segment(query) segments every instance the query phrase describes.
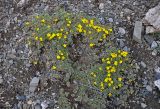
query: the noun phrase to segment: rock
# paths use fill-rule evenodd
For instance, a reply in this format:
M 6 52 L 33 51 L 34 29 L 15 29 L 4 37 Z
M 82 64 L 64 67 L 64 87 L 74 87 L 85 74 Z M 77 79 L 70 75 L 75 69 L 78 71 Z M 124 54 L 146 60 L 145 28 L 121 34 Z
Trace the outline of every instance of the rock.
M 126 45 L 123 49 L 124 51 L 128 51 L 129 53 L 130 49 L 130 47 L 129 49 Z
M 106 23 L 104 17 L 100 17 L 99 19 L 100 23 L 104 25 Z
M 19 96 L 21 95 L 17 95 L 16 98 L 18 100 L 26 100 L 26 96 L 25 95 Z
M 4 83 L 3 82 L 3 79 L 1 74 L 0 76 L 0 84 Z
M 147 106 L 145 103 L 141 103 L 141 107 L 144 108 L 148 107 Z
M 148 85 L 146 87 L 147 91 L 152 92 L 152 87 Z
M 21 106 L 23 106 L 22 102 L 19 102 L 18 105 L 18 109 L 22 109 L 23 107 Z
M 156 41 L 153 41 L 151 45 L 151 48 L 154 49 L 158 47 L 158 45 Z
M 155 73 L 156 73 L 155 76 L 155 80 L 156 80 L 160 79 L 160 67 L 158 67 L 154 69 Z
M 124 46 L 125 45 L 123 40 L 119 40 L 119 44 L 122 49 Z
M 158 67 L 153 70 L 157 73 L 160 73 L 160 67 Z
M 113 22 L 113 18 L 109 18 L 108 21 L 112 23 Z
M 104 3 L 100 3 L 99 5 L 99 9 L 102 10 L 104 9 Z
M 159 79 L 155 81 L 154 80 L 154 84 L 160 91 L 160 79 Z
M 13 60 L 9 60 L 9 64 L 13 65 L 11 64 L 13 64 Z
M 142 29 L 142 22 L 140 21 L 136 21 L 135 24 L 133 35 L 133 40 L 134 40 L 139 43 L 142 43 L 141 37 Z
M 146 14 L 144 20 L 146 22 L 153 26 L 153 29 L 154 27 L 156 31 L 160 31 L 160 2 L 159 5 L 156 6 L 156 7 L 149 9 L 149 10 Z
M 48 106 L 47 102 L 45 101 L 41 103 L 42 109 L 46 109 Z
M 154 41 L 153 37 L 148 35 L 144 35 L 144 38 L 149 45 L 151 46 L 152 42 Z
M 42 109 L 42 107 L 38 104 L 37 103 L 34 107 L 34 109 Z M 44 109 L 45 109 L 45 108 L 44 107 Z
M 31 105 L 32 104 L 32 100 L 27 101 L 27 104 Z
M 158 52 L 156 51 L 158 50 L 154 49 L 151 54 L 154 56 L 156 56 Z
M 29 91 L 31 92 L 35 92 L 35 90 L 36 90 L 40 80 L 39 79 L 38 77 L 34 77 L 30 83 L 30 86 Z
M 28 0 L 20 0 L 17 5 L 17 7 L 22 7 L 28 3 L 30 1 Z
M 23 109 L 29 109 L 29 108 L 27 104 L 23 104 Z
M 146 65 L 142 60 L 141 63 L 140 63 L 143 68 L 146 68 Z
M 119 28 L 118 34 L 119 32 L 122 36 L 123 35 L 126 33 L 124 28 L 120 27 Z
M 151 26 L 147 26 L 146 29 L 146 34 L 155 33 L 156 31 L 156 29 Z

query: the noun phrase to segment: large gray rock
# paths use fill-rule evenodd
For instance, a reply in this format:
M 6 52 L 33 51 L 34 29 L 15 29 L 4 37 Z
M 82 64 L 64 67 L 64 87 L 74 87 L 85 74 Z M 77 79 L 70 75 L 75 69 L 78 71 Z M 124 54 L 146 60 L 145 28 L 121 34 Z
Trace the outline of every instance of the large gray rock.
M 149 9 L 149 10 L 146 14 L 145 19 L 144 17 L 144 22 L 149 24 L 150 25 L 154 26 L 153 27 L 152 30 L 151 28 L 147 28 L 151 30 L 153 31 L 147 31 L 151 33 L 160 31 L 160 2 L 159 5 L 156 6 L 156 7 Z
M 35 92 L 35 90 L 36 90 L 40 80 L 38 77 L 35 77 L 31 80 L 30 85 L 29 91 L 31 92 Z
M 133 35 L 133 40 L 134 40 L 139 43 L 142 43 L 141 37 L 142 29 L 142 22 L 140 21 L 136 21 L 135 24 Z

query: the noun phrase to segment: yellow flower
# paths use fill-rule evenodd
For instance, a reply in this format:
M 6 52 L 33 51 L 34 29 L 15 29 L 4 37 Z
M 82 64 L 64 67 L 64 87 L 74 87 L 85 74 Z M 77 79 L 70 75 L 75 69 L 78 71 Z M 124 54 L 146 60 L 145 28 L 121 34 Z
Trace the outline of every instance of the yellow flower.
M 96 74 L 94 74 L 93 77 L 96 77 Z
M 91 34 L 93 32 L 89 31 L 88 30 L 88 34 Z
M 114 67 L 112 67 L 111 70 L 112 73 L 116 72 L 116 68 Z
M 104 83 L 102 81 L 100 84 L 101 90 L 104 90 Z
M 106 35 L 104 33 L 103 35 L 103 39 L 106 39 Z
M 102 58 L 102 62 L 105 62 L 105 58 Z
M 122 78 L 120 77 L 119 76 L 118 81 L 122 81 Z
M 25 25 L 29 25 L 31 23 L 27 22 L 26 21 Z
M 112 81 L 112 78 L 108 78 L 109 81 Z
M 37 37 L 36 35 L 35 40 L 38 41 L 38 36 Z
M 108 30 L 111 32 L 114 30 L 110 29 Z
M 82 28 L 82 25 L 80 24 L 79 23 L 77 27 L 80 29 Z
M 109 60 L 109 58 L 105 59 L 108 60 Z
M 71 21 L 68 21 L 69 24 L 71 24 Z
M 38 39 L 41 41 L 43 41 L 43 38 L 41 37 Z
M 117 60 L 116 62 L 115 60 L 114 65 L 117 66 L 118 64 Z
M 113 84 L 110 83 L 108 83 L 108 87 L 109 87 Z
M 94 24 L 94 20 L 92 20 L 94 19 L 90 20 L 90 24 L 93 25 Z
M 81 33 L 83 30 L 81 28 L 76 30 L 79 30 L 77 31 Z
M 65 60 L 65 58 L 66 57 L 62 56 L 62 60 Z
M 111 81 L 109 82 L 112 84 L 115 82 Z
M 108 96 L 111 97 L 112 95 L 112 93 L 108 93 Z
M 113 89 L 115 90 L 116 88 L 114 85 Z
M 128 55 L 128 52 L 124 51 L 122 51 L 121 54 L 124 58 L 125 57 Z
M 59 30 L 63 32 L 64 30 L 65 29 L 61 29 Z
M 96 44 L 93 43 L 90 43 L 89 46 L 92 47 Z
M 67 46 L 67 44 L 63 44 L 63 47 L 66 48 Z
M 57 67 L 56 66 L 52 66 L 52 69 L 55 70 L 56 70 Z
M 68 36 L 64 35 L 64 39 L 68 38 L 66 37 Z
M 66 25 L 69 27 L 72 25 L 68 24 Z
M 81 21 L 84 23 L 88 23 L 88 20 L 86 18 L 82 18 Z
M 108 82 L 108 78 L 107 76 L 104 80 L 104 82 Z
M 93 82 L 94 85 L 97 85 L 97 82 Z
M 110 66 L 106 66 L 106 70 L 109 70 L 110 68 Z
M 41 23 L 45 23 L 45 20 L 43 19 L 42 18 Z
M 107 64 L 111 64 L 111 62 L 109 61 L 107 61 Z
M 48 32 L 47 37 L 50 37 L 52 35 L 49 33 Z
M 124 62 L 121 60 L 118 62 L 121 64 Z
M 117 54 L 115 53 L 111 53 L 111 57 L 114 58 L 118 57 L 117 56 Z
M 36 28 L 36 31 L 39 31 L 39 28 Z
M 120 84 L 118 84 L 119 87 L 123 87 L 122 86 L 121 82 Z
M 59 60 L 61 58 L 58 54 L 56 58 Z
M 109 73 L 106 75 L 109 77 L 112 75 Z
M 54 22 L 57 22 L 59 20 L 56 18 L 55 17 Z
M 106 30 L 104 31 L 107 36 L 108 34 L 110 33 Z
M 102 67 L 99 67 L 99 70 L 102 71 Z
M 118 50 L 118 53 L 121 53 L 121 50 Z

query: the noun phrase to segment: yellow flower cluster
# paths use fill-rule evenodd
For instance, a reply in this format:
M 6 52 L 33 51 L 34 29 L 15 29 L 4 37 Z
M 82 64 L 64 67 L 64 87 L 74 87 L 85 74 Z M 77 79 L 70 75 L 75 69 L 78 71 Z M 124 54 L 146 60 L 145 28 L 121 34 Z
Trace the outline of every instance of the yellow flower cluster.
M 128 54 L 128 52 L 119 50 L 118 51 L 110 53 L 110 55 L 106 58 L 102 58 L 102 61 L 105 65 L 105 75 L 104 80 L 99 83 L 100 91 L 102 91 L 107 88 L 112 88 L 114 91 L 117 87 L 118 88 L 122 87 L 122 82 L 123 78 L 117 73 L 121 70 L 119 70 L 122 64 L 126 61 Z M 98 74 L 99 74 L 101 73 L 97 73 L 97 74 L 92 72 L 91 74 L 93 78 L 94 78 L 96 78 Z M 93 84 L 97 86 L 97 82 L 94 80 L 96 79 L 94 79 L 93 83 Z M 104 69 L 101 67 L 99 67 L 99 70 L 101 71 Z M 112 93 L 108 93 L 108 96 L 112 96 Z M 118 77 L 114 75 L 119 75 Z
M 59 49 L 57 56 L 56 55 L 57 60 L 65 60 L 66 57 L 65 57 L 63 52 L 60 50 Z

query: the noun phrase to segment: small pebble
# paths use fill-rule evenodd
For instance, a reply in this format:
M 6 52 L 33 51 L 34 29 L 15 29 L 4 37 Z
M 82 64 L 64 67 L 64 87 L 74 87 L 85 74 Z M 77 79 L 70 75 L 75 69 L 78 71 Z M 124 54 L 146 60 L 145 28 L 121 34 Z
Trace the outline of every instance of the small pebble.
M 142 103 L 141 102 L 141 107 L 144 108 L 148 107 L 147 106 L 146 104 Z
M 119 32 L 122 36 L 123 35 L 126 33 L 124 28 L 120 27 L 119 28 L 118 34 Z

